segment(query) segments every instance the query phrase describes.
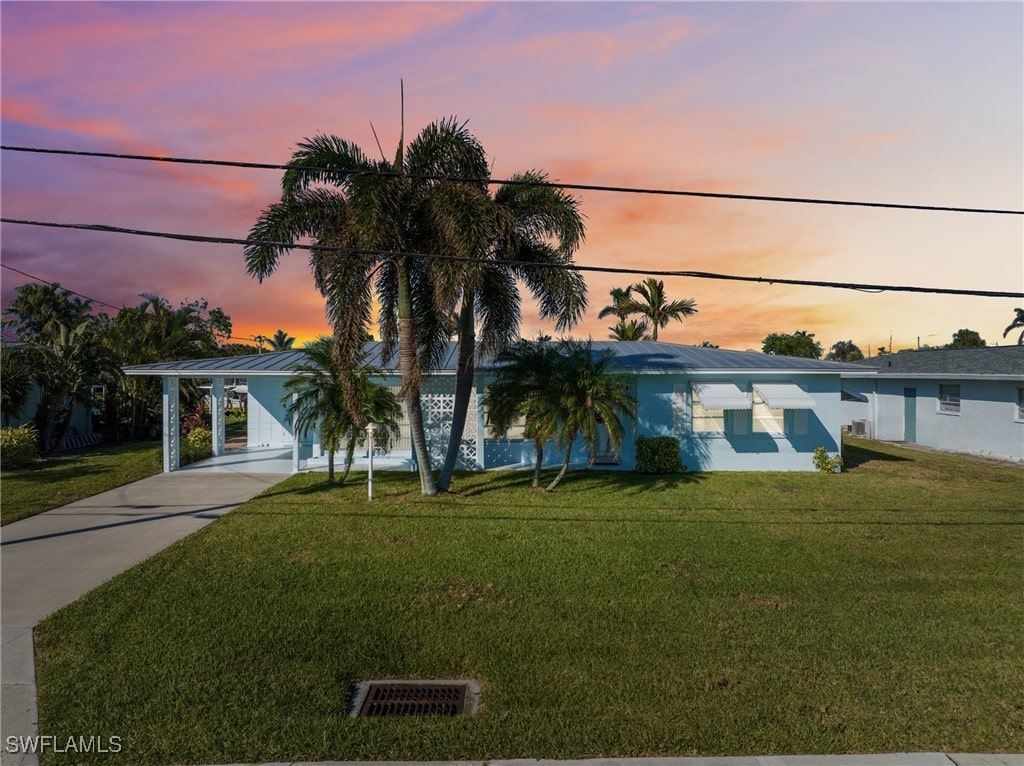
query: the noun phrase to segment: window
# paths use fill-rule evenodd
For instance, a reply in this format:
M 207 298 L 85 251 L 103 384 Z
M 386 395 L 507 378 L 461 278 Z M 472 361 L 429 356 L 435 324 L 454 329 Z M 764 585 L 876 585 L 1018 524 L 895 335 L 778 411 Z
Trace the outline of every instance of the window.
M 785 410 L 769 408 L 756 389 L 753 394 L 752 423 L 752 433 L 762 433 L 777 436 L 784 436 Z
M 712 433 L 725 434 L 725 411 L 721 409 L 707 409 L 700 402 L 698 397 L 695 393 L 692 399 L 691 417 L 692 421 L 692 432 L 697 433 Z
M 1019 420 L 1024 421 L 1024 388 L 1017 388 L 1017 398 L 1016 419 Z
M 940 384 L 939 389 L 939 412 L 956 413 L 960 413 L 960 385 L 954 385 Z

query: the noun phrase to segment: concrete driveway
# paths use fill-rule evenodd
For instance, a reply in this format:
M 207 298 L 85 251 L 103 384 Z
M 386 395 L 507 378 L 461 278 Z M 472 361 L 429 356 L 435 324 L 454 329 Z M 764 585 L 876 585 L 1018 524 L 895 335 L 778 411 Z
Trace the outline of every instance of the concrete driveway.
M 35 674 L 33 656 L 32 629 L 45 617 L 113 577 L 195 531 L 287 477 L 282 474 L 213 473 L 184 471 L 150 477 L 0 528 L 0 671 L 2 686 L 0 693 L 0 743 L 10 736 L 35 736 L 37 729 Z M 9 752 L 5 746 L 0 753 L 3 766 L 39 763 L 35 755 Z

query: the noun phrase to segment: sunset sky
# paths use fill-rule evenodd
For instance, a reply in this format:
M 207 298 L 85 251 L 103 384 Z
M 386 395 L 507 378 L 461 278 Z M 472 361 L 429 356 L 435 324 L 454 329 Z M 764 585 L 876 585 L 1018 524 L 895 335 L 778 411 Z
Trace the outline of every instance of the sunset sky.
M 298 139 L 320 132 L 344 136 L 376 156 L 372 121 L 389 156 L 397 145 L 400 123 L 399 81 L 404 78 L 406 132 L 414 135 L 430 121 L 454 114 L 467 121 L 492 158 L 494 178 L 538 168 L 562 182 L 1021 210 L 1024 199 L 1024 4 L 1008 3 L 565 3 L 2 2 L 2 141 L 7 145 L 285 163 Z M 584 192 L 580 196 L 588 237 L 576 257 L 580 264 L 705 271 L 765 277 L 1024 291 L 1024 222 L 1021 216 L 885 210 Z M 2 225 L 2 262 L 113 305 L 136 304 L 141 293 L 156 293 L 174 303 L 201 296 L 233 317 L 235 336 L 270 335 L 279 327 L 305 341 L 327 330 L 322 299 L 313 288 L 306 255 L 295 251 L 263 285 L 246 276 L 240 247 Z M 3 152 L 1 157 L 3 217 L 94 224 L 243 238 L 263 208 L 279 196 L 280 172 Z M 661 332 L 661 340 L 757 349 L 768 333 L 808 330 L 827 347 L 849 338 L 866 352 L 892 340 L 895 348 L 946 343 L 961 326 L 978 330 L 990 344 L 1013 342 L 1001 336 L 1021 299 L 920 296 L 668 278 L 669 297 L 696 299 L 700 313 Z M 626 276 L 588 275 L 590 311 L 573 335 L 606 338 L 610 322 L 596 319 L 610 288 L 629 284 Z M 523 335 L 548 330 L 529 301 L 524 306 Z M 4 303 L 26 279 L 5 268 L 0 274 Z

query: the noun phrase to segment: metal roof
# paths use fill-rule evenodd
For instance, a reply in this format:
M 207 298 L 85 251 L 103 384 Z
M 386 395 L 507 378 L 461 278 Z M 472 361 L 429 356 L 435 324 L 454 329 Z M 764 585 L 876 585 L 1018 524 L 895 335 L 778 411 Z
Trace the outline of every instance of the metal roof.
M 961 376 L 1024 376 L 1024 345 L 958 349 L 932 349 L 902 352 L 874 357 L 853 363 L 857 367 L 873 369 L 881 376 L 930 375 Z
M 610 348 L 615 354 L 621 371 L 654 373 L 754 371 L 817 373 L 847 373 L 864 371 L 863 367 L 848 364 L 793 357 L 767 355 L 752 351 L 738 351 L 691 346 L 662 342 L 640 341 L 592 341 L 592 349 L 596 354 Z M 167 375 L 187 377 L 207 377 L 214 376 L 241 377 L 285 374 L 307 359 L 304 350 L 292 350 L 251 355 L 168 362 L 124 367 L 124 372 L 129 375 Z M 397 353 L 388 360 L 381 360 L 379 341 L 366 344 L 366 363 L 391 372 L 396 371 Z M 457 343 L 450 340 L 441 363 L 432 373 L 455 373 Z M 495 367 L 491 358 L 478 359 L 477 369 L 484 370 Z

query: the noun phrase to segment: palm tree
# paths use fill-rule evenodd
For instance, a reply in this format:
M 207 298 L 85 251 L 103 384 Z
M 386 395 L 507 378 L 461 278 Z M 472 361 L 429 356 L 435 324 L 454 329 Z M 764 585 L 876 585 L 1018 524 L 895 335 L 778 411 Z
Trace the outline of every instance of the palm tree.
M 840 341 L 833 345 L 825 358 L 828 361 L 850 362 L 863 359 L 863 354 L 859 347 L 850 340 L 845 341 Z
M 632 299 L 632 295 L 633 285 L 624 289 L 620 288 L 612 288 L 610 291 L 611 303 L 602 308 L 598 315 L 599 320 L 613 315 L 617 316 L 620 322 L 628 318 L 631 312 L 628 307 Z
M 1024 308 L 1018 308 L 1020 307 L 1014 309 L 1015 313 L 1014 319 L 1003 332 L 1004 339 L 1009 333 L 1018 328 L 1024 328 Z M 1018 345 L 1024 345 L 1024 332 L 1023 330 L 1017 340 Z
M 497 356 L 495 361 L 500 365 L 493 384 L 489 386 L 485 401 L 492 429 L 504 435 L 516 419 L 525 418 L 524 435 L 533 441 L 535 448 L 535 462 L 532 485 L 538 488 L 544 457 L 544 444 L 557 434 L 557 382 L 563 359 L 557 348 L 549 343 L 541 341 L 523 341 Z
M 609 338 L 620 341 L 643 341 L 648 339 L 648 324 L 644 321 L 620 319 L 618 323 L 613 327 L 609 327 L 610 333 Z
M 292 377 L 284 384 L 285 396 L 282 401 L 295 425 L 295 439 L 305 432 L 317 431 L 322 446 L 328 451 L 328 482 L 333 484 L 335 472 L 335 455 L 345 441 L 346 457 L 344 469 L 339 484 L 344 484 L 350 472 L 357 442 L 362 443 L 363 423 L 374 422 L 382 427 L 376 434 L 377 446 L 387 449 L 391 438 L 397 438 L 399 431 L 398 422 L 402 415 L 401 408 L 391 390 L 369 379 L 374 375 L 382 375 L 382 370 L 368 366 L 360 366 L 354 372 L 356 385 L 359 391 L 362 410 L 355 419 L 348 410 L 341 381 L 342 377 L 330 337 L 321 337 L 305 346 L 307 361 L 294 365 L 291 369 L 299 375 Z
M 603 426 L 608 440 L 617 453 L 621 448 L 624 430 L 619 415 L 623 414 L 635 425 L 637 402 L 632 383 L 627 376 L 615 372 L 615 354 L 609 348 L 595 356 L 590 342 L 584 343 L 568 341 L 561 344 L 562 359 L 554 390 L 557 398 L 554 413 L 557 424 L 557 440 L 566 452 L 560 472 L 546 489 L 551 492 L 564 476 L 568 468 L 573 443 L 579 435 L 588 454 L 588 465 L 592 466 L 600 447 L 600 426 Z
M 682 321 L 683 318 L 698 313 L 694 299 L 685 299 L 677 301 L 667 302 L 664 289 L 664 281 L 649 278 L 630 287 L 631 292 L 639 296 L 640 300 L 631 296 L 622 309 L 628 310 L 626 315 L 639 314 L 649 320 L 651 325 L 651 340 L 658 341 L 658 329 L 666 327 L 670 320 Z
M 402 253 L 429 252 L 465 253 L 463 223 L 452 200 L 487 194 L 484 183 L 441 181 L 437 177 L 487 178 L 486 156 L 479 144 L 455 118 L 430 124 L 406 147 L 402 137 L 393 160 L 371 160 L 357 145 L 335 136 L 318 135 L 300 142 L 284 175 L 281 200 L 266 208 L 250 231 L 250 238 L 266 242 L 245 247 L 247 272 L 261 280 L 273 273 L 282 255 L 307 236 L 320 246 L 352 248 L 350 254 L 314 249 L 309 256 L 315 284 L 324 297 L 349 412 L 361 413 L 355 375 L 376 294 L 381 307 L 379 318 L 383 358 L 388 360 L 398 345 L 398 368 L 423 493 L 437 494 L 424 432 L 420 399 L 420 377 L 441 355 L 445 338 L 442 317 L 451 307 L 440 305 L 428 264 Z
M 70 428 L 72 409 L 75 402 L 91 403 L 91 384 L 115 367 L 108 351 L 89 330 L 89 322 L 83 322 L 73 329 L 57 323 L 58 337 L 49 344 L 42 344 L 32 347 L 34 375 L 42 390 L 41 402 L 36 416 L 40 435 L 40 453 L 50 455 L 61 446 Z
M 32 378 L 32 369 L 28 353 L 10 348 L 5 345 L 0 347 L 0 407 L 4 427 L 9 426 L 12 418 L 17 418 L 29 400 Z
M 295 341 L 295 337 L 289 336 L 283 329 L 278 329 L 273 336 L 269 340 L 270 351 L 283 351 L 292 349 Z
M 541 318 L 554 320 L 557 330 L 569 329 L 583 316 L 587 304 L 585 280 L 572 266 L 572 256 L 584 237 L 585 229 L 576 199 L 562 190 L 547 185 L 547 176 L 537 170 L 513 175 L 509 183 L 499 187 L 492 198 L 462 189 L 461 199 L 453 199 L 453 208 L 461 211 L 466 219 L 463 229 L 472 235 L 461 242 L 467 255 L 477 260 L 469 264 L 439 264 L 436 284 L 455 287 L 446 298 L 459 302 L 455 399 L 449 442 L 438 485 L 442 491 L 448 490 L 457 462 L 473 384 L 476 344 L 476 318 L 480 319 L 480 351 L 486 357 L 503 352 L 519 339 L 521 314 L 517 282 L 522 281 L 539 305 Z M 512 264 L 508 261 L 555 265 L 562 268 L 548 269 Z

